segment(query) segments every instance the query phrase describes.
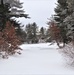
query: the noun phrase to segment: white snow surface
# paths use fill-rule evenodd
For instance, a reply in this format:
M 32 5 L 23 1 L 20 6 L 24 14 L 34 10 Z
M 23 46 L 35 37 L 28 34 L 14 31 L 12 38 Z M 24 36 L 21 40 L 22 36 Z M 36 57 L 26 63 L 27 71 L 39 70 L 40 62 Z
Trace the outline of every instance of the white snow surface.
M 58 50 L 59 50 L 56 44 L 52 45 L 49 46 L 49 43 L 42 43 L 38 44 L 25 44 L 21 45 L 21 47 L 23 50 L 22 49 L 22 53 L 21 55 L 17 55 L 11 56 L 7 59 L 0 59 L 0 75 L 48 75 L 46 74 L 51 75 L 74 75 L 74 68 L 70 66 L 66 65 L 66 63 L 65 63 L 63 58 L 59 52 Z

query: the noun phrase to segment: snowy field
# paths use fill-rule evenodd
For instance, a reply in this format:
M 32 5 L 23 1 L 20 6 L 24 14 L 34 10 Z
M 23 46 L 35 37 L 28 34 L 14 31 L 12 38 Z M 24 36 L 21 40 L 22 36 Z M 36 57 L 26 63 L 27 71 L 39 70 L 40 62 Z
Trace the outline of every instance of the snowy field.
M 64 61 L 63 57 L 61 55 L 58 51 L 59 50 L 56 44 L 49 46 L 49 43 L 42 43 L 44 44 L 40 43 L 42 44 L 25 44 L 21 46 L 23 50 L 21 55 L 18 55 L 10 56 L 9 59 L 0 59 L 0 75 L 48 75 L 46 74 L 51 75 L 74 75 L 74 68 L 67 65 L 66 64 Z

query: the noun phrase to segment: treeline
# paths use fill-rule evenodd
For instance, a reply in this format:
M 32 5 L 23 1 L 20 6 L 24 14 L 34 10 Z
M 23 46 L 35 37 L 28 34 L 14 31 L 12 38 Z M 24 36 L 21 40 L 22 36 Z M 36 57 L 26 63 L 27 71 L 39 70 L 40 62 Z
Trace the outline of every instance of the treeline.
M 19 36 L 20 38 L 21 36 L 21 42 L 24 43 L 29 43 L 27 44 L 36 43 L 40 43 L 47 42 L 51 42 L 50 36 L 48 32 L 49 32 L 49 30 L 43 27 L 39 28 L 41 27 L 37 27 L 39 26 L 35 23 L 37 22 L 32 22 L 34 23 L 30 23 L 23 27 L 24 28 L 20 30 L 21 33 L 18 32 Z

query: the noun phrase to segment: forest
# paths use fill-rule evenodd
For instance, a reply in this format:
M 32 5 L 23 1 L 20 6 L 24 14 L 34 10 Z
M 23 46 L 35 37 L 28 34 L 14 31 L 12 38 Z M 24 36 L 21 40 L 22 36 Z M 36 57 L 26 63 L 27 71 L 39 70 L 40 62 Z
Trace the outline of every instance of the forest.
M 32 44 L 47 43 L 51 43 L 52 46 L 54 42 L 55 43 L 56 43 L 62 53 L 66 56 L 72 60 L 72 64 L 74 61 L 74 33 L 74 0 L 57 0 L 56 7 L 54 9 L 55 14 L 51 14 L 53 15 L 51 17 L 47 17 L 47 19 L 46 23 L 48 26 L 48 28 L 43 27 L 39 27 L 37 23 L 35 22 L 30 23 L 22 25 L 20 21 L 16 20 L 16 18 L 20 18 L 24 17 L 24 19 L 31 19 L 30 15 L 26 13 L 25 12 L 22 8 L 23 8 L 22 4 L 24 4 L 18 0 L 0 0 L 0 56 L 3 58 L 8 58 L 9 55 L 13 55 L 17 53 L 17 54 L 21 54 L 22 47 L 21 49 L 20 46 L 20 45 L 25 44 Z

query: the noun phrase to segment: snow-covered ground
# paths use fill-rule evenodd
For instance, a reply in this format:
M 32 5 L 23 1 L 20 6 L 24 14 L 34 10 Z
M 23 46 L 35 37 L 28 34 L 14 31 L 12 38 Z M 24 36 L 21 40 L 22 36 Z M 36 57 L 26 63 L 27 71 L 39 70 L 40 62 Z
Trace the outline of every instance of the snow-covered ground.
M 59 50 L 56 44 L 49 46 L 49 43 L 42 43 L 44 44 L 40 43 L 42 44 L 24 44 L 21 46 L 23 50 L 21 55 L 18 55 L 10 56 L 9 59 L 0 59 L 0 75 L 42 75 L 40 74 L 44 75 L 48 74 L 49 75 L 60 75 L 64 74 L 62 75 L 68 75 L 66 74 L 70 75 L 74 75 L 74 68 L 67 65 L 66 64 L 64 61 L 64 60 L 61 55 L 58 51 Z

